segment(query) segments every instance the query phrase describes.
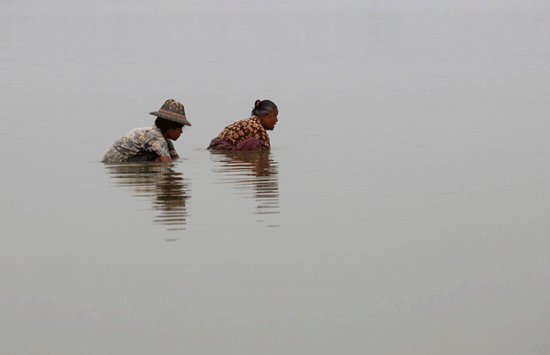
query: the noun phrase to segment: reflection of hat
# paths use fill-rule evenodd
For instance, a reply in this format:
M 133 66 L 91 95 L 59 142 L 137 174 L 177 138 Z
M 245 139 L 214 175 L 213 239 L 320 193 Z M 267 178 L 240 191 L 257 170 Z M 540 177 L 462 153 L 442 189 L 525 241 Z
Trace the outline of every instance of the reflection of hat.
M 191 123 L 187 120 L 185 115 L 184 106 L 180 103 L 172 99 L 168 99 L 162 106 L 158 111 L 150 112 L 150 114 L 159 117 L 172 121 L 185 125 L 191 126 Z

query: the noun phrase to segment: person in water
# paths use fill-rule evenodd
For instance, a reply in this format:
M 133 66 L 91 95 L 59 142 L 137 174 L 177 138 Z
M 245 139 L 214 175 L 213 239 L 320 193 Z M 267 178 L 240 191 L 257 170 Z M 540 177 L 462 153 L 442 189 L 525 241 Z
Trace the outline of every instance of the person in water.
M 238 151 L 249 150 L 266 150 L 270 149 L 270 141 L 266 130 L 273 130 L 278 120 L 278 108 L 271 100 L 256 100 L 250 117 L 236 122 L 227 126 L 219 135 L 212 140 L 208 148 L 210 150 Z
M 178 139 L 182 133 L 184 126 L 191 126 L 185 115 L 184 106 L 175 100 L 169 99 L 162 106 L 158 111 L 151 112 L 150 114 L 156 116 L 155 124 L 151 126 L 142 128 L 137 128 L 132 130 L 114 143 L 104 156 L 102 160 L 103 163 L 124 162 L 153 161 L 168 162 L 179 157 L 172 142 Z

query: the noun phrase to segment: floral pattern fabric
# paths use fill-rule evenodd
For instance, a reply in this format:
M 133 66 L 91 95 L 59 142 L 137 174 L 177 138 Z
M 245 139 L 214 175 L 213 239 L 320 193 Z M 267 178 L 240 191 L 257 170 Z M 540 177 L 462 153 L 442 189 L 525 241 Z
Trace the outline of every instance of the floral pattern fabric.
M 260 141 L 263 149 L 270 149 L 270 141 L 266 129 L 261 125 L 260 120 L 257 116 L 251 116 L 251 117 L 241 120 L 227 126 L 217 137 L 235 146 L 249 138 L 255 138 Z

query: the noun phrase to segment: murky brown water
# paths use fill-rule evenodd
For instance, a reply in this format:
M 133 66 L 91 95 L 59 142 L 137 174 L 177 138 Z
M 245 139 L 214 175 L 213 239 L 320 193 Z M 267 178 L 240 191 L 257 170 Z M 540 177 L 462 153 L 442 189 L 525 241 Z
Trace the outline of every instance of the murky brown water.
M 0 146 L 4 154 L 0 192 L 0 354 L 149 354 L 153 353 L 232 354 L 548 354 L 548 335 L 550 197 L 549 180 L 550 44 L 546 2 L 513 3 L 433 2 L 319 2 L 237 3 L 157 1 L 153 3 L 86 1 L 15 2 L 0 1 Z M 113 141 L 133 128 L 151 125 L 151 115 L 169 97 L 183 102 L 192 125 L 174 145 L 182 158 L 173 164 L 102 165 L 99 161 Z M 279 105 L 279 123 L 271 134 L 271 152 L 234 154 L 208 152 L 206 146 L 227 124 L 249 116 L 254 100 L 268 98 Z

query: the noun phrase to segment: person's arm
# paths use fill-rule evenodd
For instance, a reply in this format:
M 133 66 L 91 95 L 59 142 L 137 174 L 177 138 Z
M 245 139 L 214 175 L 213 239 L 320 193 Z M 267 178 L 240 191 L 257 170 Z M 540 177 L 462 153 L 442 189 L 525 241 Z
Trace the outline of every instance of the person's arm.
M 171 162 L 172 160 L 173 159 L 169 156 L 161 156 L 155 159 L 156 162 Z
M 174 145 L 172 141 L 172 140 L 167 139 L 167 143 L 169 151 L 169 153 L 172 159 L 176 159 L 180 157 L 175 149 Z
M 158 157 L 154 160 L 157 162 L 171 162 L 172 160 L 168 143 L 164 137 L 160 136 L 151 135 L 148 140 L 147 145 L 148 150 L 155 152 Z

